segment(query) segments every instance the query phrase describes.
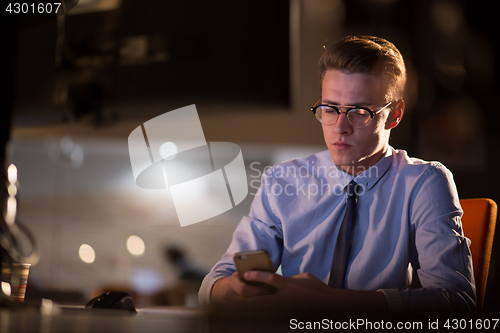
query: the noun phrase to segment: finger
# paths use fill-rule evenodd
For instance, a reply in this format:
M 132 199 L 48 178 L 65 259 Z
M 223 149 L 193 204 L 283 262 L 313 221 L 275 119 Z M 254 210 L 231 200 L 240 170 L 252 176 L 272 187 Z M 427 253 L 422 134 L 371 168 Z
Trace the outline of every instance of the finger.
M 269 294 L 269 291 L 266 289 L 261 287 L 249 285 L 249 284 L 241 280 L 238 275 L 233 275 L 235 276 L 231 276 L 230 281 L 231 288 L 234 292 L 240 296 L 245 298 Z
M 277 286 L 285 281 L 286 279 L 280 275 L 270 272 L 251 270 L 253 271 L 247 271 L 244 276 L 245 280 L 255 282 L 259 282 L 269 284 L 275 286 Z

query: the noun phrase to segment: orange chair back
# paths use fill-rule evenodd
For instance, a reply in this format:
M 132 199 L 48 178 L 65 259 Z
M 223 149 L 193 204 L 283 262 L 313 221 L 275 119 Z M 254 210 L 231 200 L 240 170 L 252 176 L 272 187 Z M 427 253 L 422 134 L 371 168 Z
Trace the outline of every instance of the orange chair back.
M 471 240 L 471 244 L 470 248 L 472 256 L 473 262 L 474 275 L 476 283 L 477 305 L 478 312 L 482 310 L 483 306 L 492 248 L 494 234 L 497 215 L 497 205 L 492 199 L 463 199 L 459 201 L 463 210 L 462 223 L 464 235 Z

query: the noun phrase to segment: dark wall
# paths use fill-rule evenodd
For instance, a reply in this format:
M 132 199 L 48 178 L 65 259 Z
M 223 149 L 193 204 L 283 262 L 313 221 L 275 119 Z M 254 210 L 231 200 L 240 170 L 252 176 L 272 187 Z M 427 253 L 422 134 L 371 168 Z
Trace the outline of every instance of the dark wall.
M 43 123 L 79 120 L 86 117 L 115 119 L 137 116 L 120 111 L 120 106 L 136 103 L 167 102 L 176 107 L 194 103 L 202 107 L 205 103 L 234 104 L 235 113 L 241 104 L 290 107 L 289 60 L 289 1 L 205 1 L 123 0 L 120 8 L 116 10 L 73 15 L 67 15 L 64 22 L 51 21 L 19 33 L 16 125 L 30 125 L 34 122 Z M 35 117 L 34 107 L 41 113 L 41 107 L 45 107 L 43 117 Z M 159 114 L 139 115 L 145 119 Z M 103 114 L 111 108 L 114 115 Z M 62 36 L 65 43 L 57 43 Z M 61 110 L 70 107 L 70 112 Z
M 6 207 L 7 196 L 6 179 L 6 167 L 5 163 L 6 159 L 6 145 L 10 137 L 11 114 L 14 102 L 15 58 L 14 52 L 8 51 L 15 49 L 16 41 L 16 34 L 5 27 L 9 26 L 13 26 L 17 24 L 17 19 L 10 17 L 6 17 L 0 21 L 0 48 L 3 52 L 0 52 L 0 180 L 0 211 L 2 215 L 0 218 L 0 233 L 5 234 L 7 227 L 3 218 Z M 10 257 L 0 245 L 0 262 L 10 261 Z

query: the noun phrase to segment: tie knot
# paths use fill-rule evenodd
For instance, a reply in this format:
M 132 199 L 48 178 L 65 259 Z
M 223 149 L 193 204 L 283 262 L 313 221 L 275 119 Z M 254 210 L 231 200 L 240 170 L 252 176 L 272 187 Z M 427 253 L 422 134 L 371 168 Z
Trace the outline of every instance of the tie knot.
M 353 180 L 347 185 L 347 193 L 348 197 L 353 197 L 355 195 L 358 184 Z

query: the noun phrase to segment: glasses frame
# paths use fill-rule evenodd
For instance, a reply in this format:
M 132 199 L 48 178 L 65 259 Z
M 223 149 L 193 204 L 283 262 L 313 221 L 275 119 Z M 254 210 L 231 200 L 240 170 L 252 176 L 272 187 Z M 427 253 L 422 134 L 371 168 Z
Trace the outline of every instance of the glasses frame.
M 350 124 L 356 128 L 363 128 L 367 126 L 371 122 L 375 115 L 381 112 L 385 109 L 390 105 L 398 101 L 395 100 L 391 101 L 377 111 L 374 111 L 366 107 L 354 106 L 343 106 L 337 105 L 323 104 L 315 105 L 322 99 L 320 98 L 310 110 L 313 113 L 320 123 L 326 126 L 331 126 L 337 123 L 341 113 L 345 113 L 346 117 Z M 360 127 L 353 125 L 347 113 L 354 109 L 361 109 L 367 111 L 370 116 L 369 120 L 365 125 Z M 331 124 L 324 124 L 318 116 L 316 112 L 319 107 L 328 107 L 336 111 L 338 116 L 336 121 Z M 340 108 L 348 108 L 344 111 L 340 110 Z

